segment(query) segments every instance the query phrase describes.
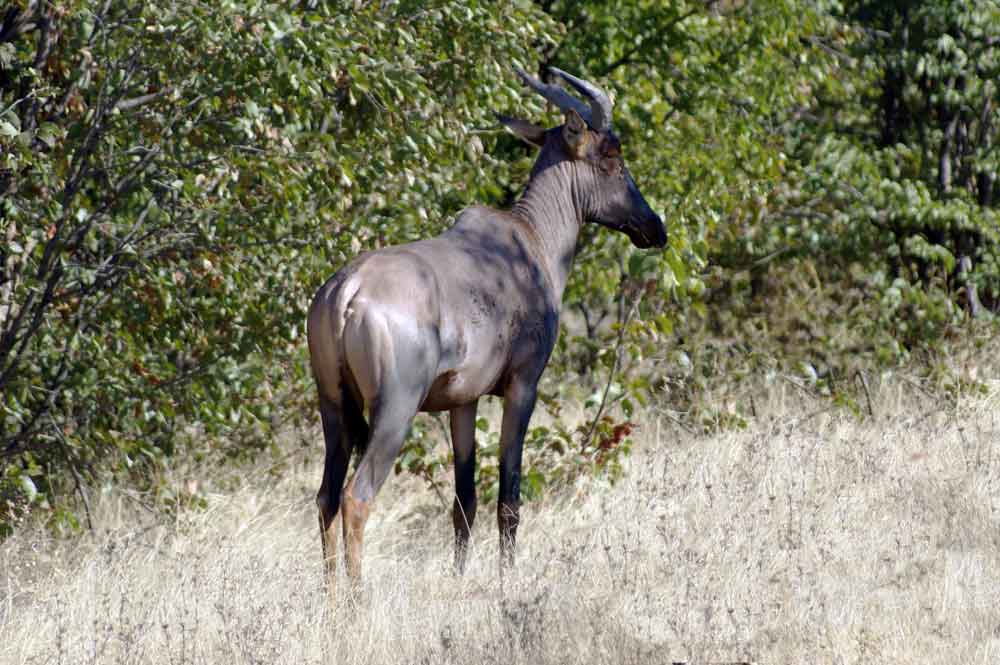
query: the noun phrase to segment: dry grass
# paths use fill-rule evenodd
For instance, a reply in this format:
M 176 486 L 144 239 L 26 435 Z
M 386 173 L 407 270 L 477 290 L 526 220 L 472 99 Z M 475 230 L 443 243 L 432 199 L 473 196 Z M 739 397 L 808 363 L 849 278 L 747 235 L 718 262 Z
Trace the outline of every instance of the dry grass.
M 701 438 L 667 428 L 650 413 L 626 478 L 611 489 L 595 481 L 524 509 L 517 574 L 502 589 L 495 574 L 497 544 L 491 506 L 482 509 L 471 568 L 461 580 L 450 575 L 450 523 L 433 492 L 413 482 L 392 478 L 368 526 L 365 601 L 354 610 L 328 607 L 322 586 L 313 502 L 318 468 L 302 468 L 278 483 L 251 475 L 239 491 L 210 496 L 207 510 L 183 512 L 174 523 L 139 527 L 141 510 L 113 493 L 96 502 L 99 533 L 57 542 L 39 531 L 22 533 L 0 545 L 0 663 L 662 663 L 670 660 L 792 662 L 1000 663 L 1000 440 L 997 393 L 947 407 L 923 396 L 885 389 L 876 399 L 877 418 L 866 420 L 786 406 L 772 395 L 769 412 L 744 431 Z

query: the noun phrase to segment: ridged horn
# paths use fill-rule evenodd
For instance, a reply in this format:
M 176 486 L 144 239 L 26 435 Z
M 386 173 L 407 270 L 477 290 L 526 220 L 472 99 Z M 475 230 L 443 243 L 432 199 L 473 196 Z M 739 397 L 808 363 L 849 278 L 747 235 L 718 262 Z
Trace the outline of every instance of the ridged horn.
M 590 82 L 576 77 L 554 67 L 549 67 L 550 71 L 558 75 L 589 100 L 591 111 L 591 116 L 588 122 L 594 130 L 600 131 L 611 126 L 613 105 L 608 95 L 602 89 Z
M 562 77 L 573 86 L 582 92 L 581 88 L 577 87 L 578 83 L 583 84 L 589 90 L 596 90 L 607 102 L 607 111 L 592 98 L 590 106 L 582 102 L 557 85 L 546 84 L 531 76 L 519 68 L 514 68 L 525 84 L 564 112 L 573 109 L 594 129 L 598 131 L 610 125 L 610 101 L 605 94 L 593 85 L 569 75 L 555 68 L 549 69 Z M 589 93 L 584 93 L 590 97 Z

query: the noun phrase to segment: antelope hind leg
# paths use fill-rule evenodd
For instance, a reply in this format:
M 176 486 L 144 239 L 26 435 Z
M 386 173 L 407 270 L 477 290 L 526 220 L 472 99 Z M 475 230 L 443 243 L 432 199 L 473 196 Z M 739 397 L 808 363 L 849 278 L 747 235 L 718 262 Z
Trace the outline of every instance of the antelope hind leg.
M 351 439 L 344 430 L 344 411 L 341 404 L 337 404 L 321 396 L 320 407 L 325 443 L 325 459 L 322 483 L 316 498 L 319 514 L 319 522 L 326 581 L 329 594 L 334 597 L 336 593 L 336 565 L 338 541 L 338 524 L 341 492 L 348 468 L 352 446 Z
M 372 417 L 371 433 L 367 448 L 350 480 L 344 489 L 341 502 L 346 566 L 346 571 L 355 592 L 359 589 L 362 568 L 361 563 L 365 526 L 371 511 L 371 504 L 390 473 L 420 403 L 412 398 L 392 399 L 384 396 L 376 402 L 376 410 Z

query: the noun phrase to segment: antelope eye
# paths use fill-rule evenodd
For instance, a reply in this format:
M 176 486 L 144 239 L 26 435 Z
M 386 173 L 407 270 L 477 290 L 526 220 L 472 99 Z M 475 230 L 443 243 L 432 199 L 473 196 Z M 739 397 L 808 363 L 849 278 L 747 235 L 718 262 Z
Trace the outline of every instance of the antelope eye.
M 622 163 L 618 158 L 612 157 L 603 157 L 600 162 L 600 167 L 603 172 L 609 175 L 616 175 L 622 173 Z

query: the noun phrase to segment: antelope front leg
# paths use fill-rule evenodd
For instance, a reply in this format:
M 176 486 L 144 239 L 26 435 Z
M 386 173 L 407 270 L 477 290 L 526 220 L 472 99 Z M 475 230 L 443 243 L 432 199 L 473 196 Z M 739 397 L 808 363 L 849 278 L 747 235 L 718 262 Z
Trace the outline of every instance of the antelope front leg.
M 527 427 L 534 408 L 537 393 L 535 383 L 513 382 L 506 391 L 504 397 L 504 410 L 501 430 L 499 480 L 498 523 L 500 538 L 501 568 L 508 568 L 513 565 L 520 504 L 520 482 L 523 442 Z
M 453 507 L 453 521 L 455 536 L 455 570 L 459 575 L 464 571 L 469 541 L 477 507 L 475 480 L 476 457 L 475 424 L 477 401 L 451 410 L 450 415 L 450 425 L 454 454 L 456 494 Z

